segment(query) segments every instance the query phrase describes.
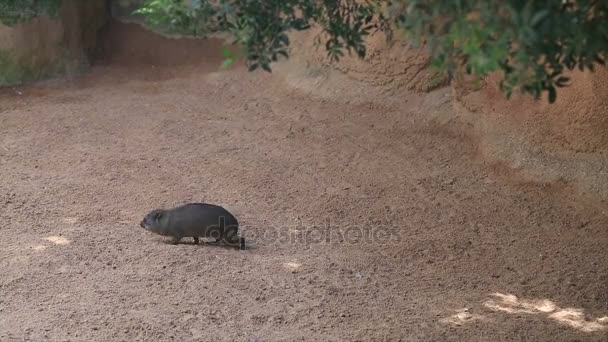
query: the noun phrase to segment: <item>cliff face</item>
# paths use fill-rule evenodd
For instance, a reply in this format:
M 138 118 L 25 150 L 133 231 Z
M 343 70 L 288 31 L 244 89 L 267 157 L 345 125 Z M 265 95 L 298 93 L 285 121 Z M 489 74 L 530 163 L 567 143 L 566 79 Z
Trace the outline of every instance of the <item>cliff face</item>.
M 53 18 L 45 16 L 35 18 L 30 21 L 11 26 L 0 25 L 0 86 L 14 85 L 29 81 L 80 72 L 86 69 L 96 51 L 98 43 L 98 33 L 108 19 L 105 0 L 90 0 L 86 1 L 70 0 L 64 0 L 58 16 Z
M 431 90 L 446 84 L 446 79 L 429 68 L 430 60 L 424 51 L 398 42 L 388 45 L 384 36 L 381 32 L 367 38 L 367 54 L 365 59 L 361 60 L 354 53 L 351 57 L 347 54 L 337 63 L 331 63 L 326 54 L 324 46 L 315 47 L 314 40 L 320 32 L 315 30 L 293 33 L 291 59 L 302 64 L 328 67 L 337 70 L 351 78 L 367 84 L 382 88 L 385 92 L 397 95 L 401 92 L 406 91 L 423 92 Z

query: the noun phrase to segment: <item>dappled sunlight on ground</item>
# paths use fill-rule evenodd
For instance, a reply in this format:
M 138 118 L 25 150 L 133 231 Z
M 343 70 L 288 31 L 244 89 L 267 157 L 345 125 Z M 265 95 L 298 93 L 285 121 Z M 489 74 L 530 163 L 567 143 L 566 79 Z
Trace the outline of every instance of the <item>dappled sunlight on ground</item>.
M 584 332 L 593 332 L 608 331 L 608 315 L 597 318 L 590 317 L 586 315 L 583 309 L 569 308 L 561 308 L 553 301 L 546 299 L 531 300 L 518 298 L 517 296 L 511 294 L 493 293 L 490 299 L 483 303 L 483 308 L 491 310 L 495 312 L 502 312 L 512 314 L 518 314 L 541 315 L 562 325 Z M 459 326 L 469 323 L 480 321 L 484 322 L 495 321 L 486 314 L 480 313 L 473 313 L 471 308 L 464 308 L 456 310 L 453 314 L 439 320 L 442 323 Z
M 462 325 L 470 322 L 483 320 L 482 321 L 488 320 L 486 318 L 480 315 L 470 313 L 468 308 L 464 308 L 456 311 L 456 313 L 448 317 L 444 318 L 440 320 L 442 323 L 446 323 L 456 325 Z
M 582 309 L 568 308 L 561 308 L 553 302 L 547 299 L 539 300 L 529 300 L 517 298 L 515 295 L 498 293 L 491 294 L 496 299 L 491 299 L 485 302 L 484 306 L 494 311 L 499 311 L 514 314 L 524 313 L 529 314 L 539 314 L 546 315 L 547 318 L 554 320 L 561 324 L 586 332 L 592 332 L 608 330 L 608 316 L 597 318 L 588 317 Z
M 61 220 L 64 222 L 70 224 L 74 224 L 78 222 L 79 218 L 75 217 L 65 217 Z
M 67 245 L 71 243 L 71 240 L 65 238 L 60 236 L 51 236 L 43 238 L 43 240 L 50 242 L 56 245 Z M 31 245 L 27 248 L 30 248 L 36 251 L 43 251 L 51 247 L 47 244 L 38 244 L 33 246 Z
M 302 265 L 296 262 L 287 262 L 282 265 L 288 270 L 294 272 L 298 270 L 301 266 Z
M 70 243 L 71 243 L 71 241 L 63 237 L 57 236 L 51 236 L 44 239 L 46 240 L 53 243 L 54 243 L 58 245 L 66 245 Z
M 548 300 L 520 300 L 514 295 L 508 295 L 499 293 L 495 293 L 491 295 L 499 300 L 498 302 L 492 299 L 485 302 L 484 305 L 489 308 L 496 311 L 503 311 L 509 313 L 527 313 L 531 314 L 540 313 L 548 313 L 553 312 L 557 308 L 555 304 Z

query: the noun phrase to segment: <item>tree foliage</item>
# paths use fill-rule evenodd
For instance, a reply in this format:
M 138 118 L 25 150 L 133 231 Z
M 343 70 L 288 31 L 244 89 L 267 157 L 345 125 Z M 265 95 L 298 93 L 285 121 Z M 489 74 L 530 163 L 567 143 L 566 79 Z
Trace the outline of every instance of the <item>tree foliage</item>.
M 168 32 L 200 36 L 215 32 L 227 32 L 234 38 L 234 42 L 243 48 L 250 71 L 259 68 L 271 72 L 270 65 L 281 57 L 289 57 L 289 32 L 310 29 L 314 24 L 322 29 L 317 43 L 323 45 L 331 59 L 337 61 L 347 52 L 363 58 L 366 54 L 365 38 L 380 30 L 391 40 L 394 29 L 404 32 L 409 42 L 427 47 L 436 67 L 444 69 L 451 75 L 463 70 L 467 73 L 482 76 L 495 71 L 502 71 L 501 89 L 509 96 L 516 90 L 539 97 L 546 91 L 550 102 L 556 101 L 557 88 L 569 85 L 569 78 L 563 75 L 566 70 L 594 70 L 595 65 L 604 63 L 608 49 L 608 0 L 403 0 L 399 1 L 375 0 L 146 0 L 137 12 L 145 15 L 149 23 Z M 56 15 L 62 0 L 0 0 L 0 22 L 11 25 L 42 15 Z M 234 60 L 234 55 L 227 52 L 228 63 Z
M 216 32 L 228 32 L 242 49 L 250 70 L 260 68 L 270 72 L 272 63 L 282 57 L 289 57 L 289 31 L 309 30 L 313 25 L 322 28 L 317 43 L 322 44 L 332 60 L 338 61 L 346 53 L 354 53 L 362 59 L 366 54 L 366 37 L 378 31 L 384 33 L 390 41 L 395 30 L 404 32 L 409 42 L 427 47 L 434 65 L 447 71 L 452 75 L 464 69 L 466 73 L 482 76 L 495 71 L 502 71 L 501 89 L 509 96 L 515 91 L 533 94 L 536 98 L 546 91 L 550 102 L 556 101 L 557 88 L 568 85 L 569 79 L 563 75 L 566 70 L 594 70 L 595 65 L 604 63 L 608 50 L 608 0 L 404 0 L 398 1 L 380 0 L 146 0 L 137 12 L 145 15 L 149 23 L 170 32 L 201 36 Z M 56 15 L 62 0 L 0 0 L 0 23 L 12 25 L 40 15 Z M 235 57 L 227 52 L 228 61 Z
M 556 88 L 566 86 L 570 80 L 562 74 L 567 69 L 594 70 L 594 64 L 603 64 L 608 50 L 608 2 L 589 0 L 548 0 L 542 1 L 524 0 L 485 1 L 481 0 L 409 0 L 405 8 L 396 9 L 395 23 L 409 34 L 414 41 L 426 40 L 437 65 L 447 68 L 452 73 L 459 67 L 463 67 L 467 72 L 482 76 L 500 69 L 504 75 L 500 88 L 510 96 L 514 90 L 532 94 L 538 98 L 545 90 L 551 103 L 556 99 Z
M 547 91 L 550 103 L 555 101 L 558 88 L 568 85 L 569 79 L 563 75 L 566 70 L 593 70 L 595 64 L 603 64 L 608 50 L 608 0 L 404 0 L 400 1 L 378 0 L 264 0 L 194 0 L 190 6 L 184 0 L 147 0 L 139 11 L 153 23 L 175 32 L 203 35 L 213 32 L 228 32 L 243 49 L 250 69 L 260 68 L 271 72 L 270 64 L 282 56 L 288 57 L 289 31 L 310 29 L 314 24 L 322 30 L 318 43 L 323 43 L 328 55 L 335 61 L 344 56 L 344 52 L 353 53 L 362 58 L 366 55 L 365 39 L 374 32 L 381 31 L 390 39 L 395 29 L 404 32 L 409 42 L 424 45 L 429 51 L 434 65 L 447 71 L 452 75 L 464 69 L 466 73 L 482 76 L 495 71 L 503 71 L 501 89 L 509 96 L 515 91 L 532 94 L 537 98 Z

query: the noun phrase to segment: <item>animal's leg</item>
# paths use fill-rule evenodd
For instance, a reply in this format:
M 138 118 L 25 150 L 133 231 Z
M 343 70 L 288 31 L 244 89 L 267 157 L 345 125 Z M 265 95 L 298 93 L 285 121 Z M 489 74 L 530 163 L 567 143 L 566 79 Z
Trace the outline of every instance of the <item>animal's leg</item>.
M 244 239 L 241 239 L 238 233 L 238 226 L 230 226 L 226 227 L 225 232 L 222 237 L 224 242 L 228 245 L 235 246 L 241 248 L 244 243 Z
M 170 241 L 171 244 L 176 245 L 180 242 L 181 238 L 181 237 L 174 236 Z
M 197 244 L 198 246 L 199 242 L 199 237 L 193 237 L 194 241 L 194 244 Z

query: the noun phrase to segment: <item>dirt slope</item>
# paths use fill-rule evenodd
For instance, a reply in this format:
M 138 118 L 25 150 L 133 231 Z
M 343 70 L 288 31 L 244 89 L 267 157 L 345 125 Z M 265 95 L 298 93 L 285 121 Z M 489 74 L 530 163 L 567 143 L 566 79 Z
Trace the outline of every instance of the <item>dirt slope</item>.
M 51 82 L 4 92 L 0 97 L 0 341 L 556 341 L 605 341 L 608 337 L 608 220 L 602 208 L 575 195 L 568 184 L 522 182 L 517 175 L 480 159 L 476 140 L 466 135 L 467 126 L 449 120 L 451 92 L 445 88 L 430 93 L 382 98 L 374 89 L 353 80 L 340 97 L 302 91 L 340 81 L 338 76 L 321 83 L 313 74 L 301 79 L 298 87 L 290 87 L 290 77 L 248 73 L 242 69 L 211 73 L 218 60 L 210 53 L 197 62 L 162 66 L 152 58 L 137 65 L 128 56 L 143 59 L 141 51 L 163 51 L 162 39 L 150 38 L 153 46 L 125 44 L 121 53 L 80 80 Z M 213 246 L 169 245 L 137 226 L 143 215 L 150 209 L 189 201 L 207 201 L 225 205 L 237 213 L 247 237 L 256 247 L 242 252 Z M 132 27 L 120 27 L 115 34 L 142 34 Z

